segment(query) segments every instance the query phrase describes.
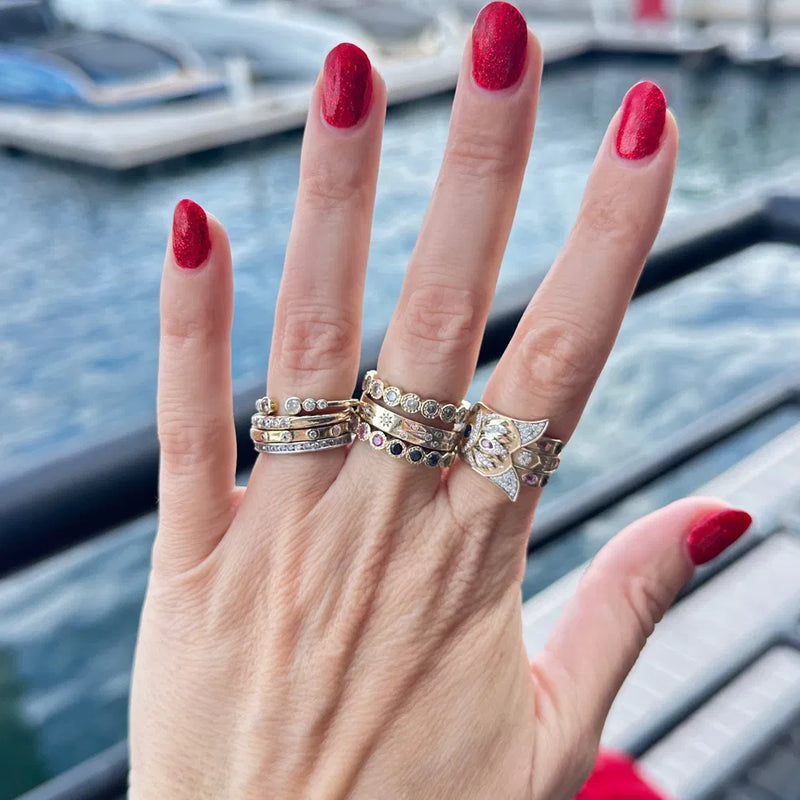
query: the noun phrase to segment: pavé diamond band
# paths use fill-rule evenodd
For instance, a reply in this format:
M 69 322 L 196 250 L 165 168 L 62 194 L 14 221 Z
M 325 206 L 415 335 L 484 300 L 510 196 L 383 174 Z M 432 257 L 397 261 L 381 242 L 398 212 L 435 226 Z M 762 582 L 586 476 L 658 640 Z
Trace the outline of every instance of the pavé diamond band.
M 470 409 L 459 447 L 459 454 L 474 471 L 492 481 L 513 501 L 517 500 L 521 485 L 544 487 L 560 462 L 559 454 L 564 446 L 562 441 L 543 436 L 549 421 L 545 420 L 528 421 L 511 418 L 494 411 L 482 403 L 477 403 Z

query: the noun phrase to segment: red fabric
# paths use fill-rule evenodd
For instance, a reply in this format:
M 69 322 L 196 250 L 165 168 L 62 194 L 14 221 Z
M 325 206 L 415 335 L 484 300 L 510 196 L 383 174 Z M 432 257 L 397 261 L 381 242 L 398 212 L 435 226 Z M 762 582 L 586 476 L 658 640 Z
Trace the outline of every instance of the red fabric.
M 636 0 L 634 13 L 636 19 L 655 19 L 664 20 L 667 16 L 666 5 L 664 0 Z
M 576 796 L 575 800 L 671 800 L 666 795 L 662 794 L 647 783 L 637 771 L 632 760 L 625 754 L 608 751 L 600 751 L 592 773 L 587 782 Z

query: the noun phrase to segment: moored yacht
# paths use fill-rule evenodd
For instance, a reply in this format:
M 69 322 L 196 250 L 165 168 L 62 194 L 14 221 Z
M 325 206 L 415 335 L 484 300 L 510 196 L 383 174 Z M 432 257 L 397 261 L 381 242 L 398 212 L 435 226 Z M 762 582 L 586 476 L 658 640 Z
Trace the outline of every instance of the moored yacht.
M 49 4 L 43 0 L 0 0 L 0 102 L 46 107 L 114 109 L 151 105 L 175 99 L 203 95 L 223 90 L 223 82 L 185 52 L 161 42 L 157 44 L 125 34 L 86 30 L 66 24 L 54 14 Z

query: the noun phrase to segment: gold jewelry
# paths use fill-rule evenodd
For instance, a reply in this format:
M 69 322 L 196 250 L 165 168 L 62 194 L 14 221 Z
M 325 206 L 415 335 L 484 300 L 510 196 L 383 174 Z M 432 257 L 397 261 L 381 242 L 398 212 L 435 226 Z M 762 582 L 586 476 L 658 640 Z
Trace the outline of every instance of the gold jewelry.
M 560 462 L 558 455 L 563 447 L 563 441 L 542 437 L 548 425 L 549 420 L 524 421 L 505 416 L 489 408 L 484 403 L 476 403 L 470 410 L 459 447 L 459 454 L 474 471 L 490 480 L 500 487 L 513 502 L 517 500 L 521 483 L 530 486 L 544 487 Z
M 447 452 L 452 452 L 456 447 L 460 438 L 460 432 L 438 428 L 410 419 L 381 406 L 367 396 L 363 394 L 358 414 L 361 420 L 386 433 L 409 444 L 421 446 L 428 449 Z
M 312 413 L 318 411 L 333 413 L 352 411 L 357 407 L 358 401 L 352 398 L 341 400 L 332 400 L 307 398 L 302 400 L 298 397 L 293 396 L 286 399 L 283 405 L 285 414 L 293 416 Z M 276 414 L 280 408 L 277 400 L 268 396 L 256 400 L 256 409 L 258 413 L 266 415 Z
M 356 437 L 362 441 L 367 442 L 375 449 L 382 451 L 397 459 L 404 459 L 412 464 L 424 464 L 429 467 L 438 467 L 445 468 L 450 466 L 455 457 L 455 451 L 443 453 L 439 451 L 413 445 L 409 445 L 399 439 L 393 438 L 380 429 L 373 429 L 366 421 L 361 421 L 356 428 Z
M 352 441 L 352 434 L 348 432 L 340 437 L 320 439 L 316 441 L 309 441 L 285 443 L 266 443 L 256 442 L 254 445 L 256 450 L 263 453 L 280 454 L 288 454 L 337 448 L 349 445 Z
M 251 425 L 262 430 L 273 429 L 281 430 L 294 429 L 304 429 L 339 423 L 347 423 L 355 418 L 352 411 L 332 414 L 297 416 L 270 416 L 262 414 L 256 414 L 251 417 Z
M 346 433 L 351 433 L 353 426 L 351 420 L 343 423 L 338 423 L 331 425 L 311 427 L 302 429 L 264 430 L 257 428 L 251 428 L 250 435 L 254 443 L 270 443 L 310 442 L 339 437 Z
M 418 394 L 405 392 L 395 385 L 388 384 L 379 377 L 376 370 L 370 370 L 365 374 L 362 385 L 362 389 L 364 394 L 388 407 L 395 407 L 399 405 L 406 414 L 420 414 L 426 418 L 432 420 L 437 418 L 446 423 L 453 423 L 457 431 L 463 427 L 470 405 L 464 400 L 457 406 L 451 403 L 443 404 L 436 400 L 430 399 L 421 399 Z

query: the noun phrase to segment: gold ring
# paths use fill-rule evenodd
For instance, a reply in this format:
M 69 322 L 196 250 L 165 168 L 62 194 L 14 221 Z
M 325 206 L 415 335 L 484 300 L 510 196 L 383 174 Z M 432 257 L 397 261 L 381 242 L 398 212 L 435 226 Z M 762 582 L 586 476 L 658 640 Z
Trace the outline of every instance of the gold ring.
M 418 465 L 423 464 L 429 467 L 449 467 L 455 457 L 455 450 L 445 453 L 419 446 L 409 445 L 399 439 L 395 438 L 376 428 L 372 428 L 367 422 L 361 421 L 356 428 L 356 437 L 360 440 L 369 443 L 374 449 L 385 452 L 396 459 L 403 459 L 412 464 Z
M 257 428 L 251 428 L 250 433 L 251 438 L 254 443 L 264 443 L 269 444 L 299 442 L 310 442 L 340 437 L 345 434 L 353 431 L 352 421 L 330 425 L 313 427 L 302 429 L 264 430 Z
M 529 486 L 544 487 L 560 462 L 558 455 L 564 446 L 561 440 L 542 437 L 550 421 L 546 420 L 527 421 L 511 418 L 494 411 L 482 403 L 476 403 L 470 410 L 459 447 L 459 454 L 475 472 L 496 484 L 512 501 L 516 501 L 522 483 Z
M 341 400 L 333 400 L 306 398 L 302 400 L 298 397 L 293 396 L 286 399 L 283 404 L 285 414 L 292 416 L 311 413 L 318 411 L 330 413 L 354 411 L 359 402 L 352 398 Z M 273 398 L 266 396 L 256 401 L 256 410 L 259 414 L 270 415 L 278 413 L 280 403 Z
M 281 430 L 294 429 L 304 429 L 339 423 L 346 423 L 355 418 L 352 411 L 331 414 L 298 416 L 272 416 L 261 414 L 256 414 L 251 417 L 251 423 L 252 427 L 264 430 L 273 429 Z
M 447 403 L 443 404 L 433 399 L 423 399 L 415 393 L 405 392 L 395 385 L 389 384 L 379 377 L 376 370 L 370 370 L 365 374 L 362 385 L 363 394 L 388 407 L 400 406 L 406 414 L 420 414 L 424 417 L 432 420 L 437 418 L 446 423 L 453 423 L 457 430 L 463 427 L 470 405 L 464 400 L 458 405 Z
M 421 446 L 428 449 L 446 452 L 452 452 L 456 447 L 461 436 L 460 432 L 438 428 L 405 417 L 379 405 L 374 401 L 365 395 L 361 399 L 361 403 L 358 413 L 361 420 L 386 433 L 409 444 Z

